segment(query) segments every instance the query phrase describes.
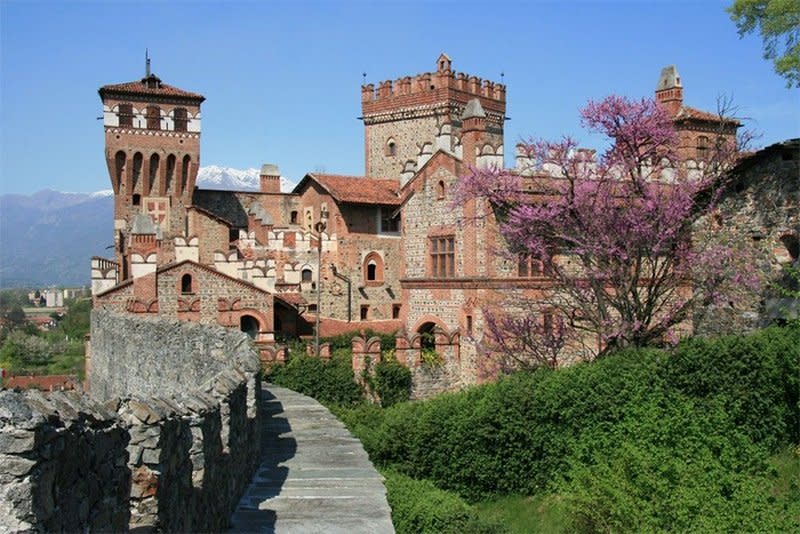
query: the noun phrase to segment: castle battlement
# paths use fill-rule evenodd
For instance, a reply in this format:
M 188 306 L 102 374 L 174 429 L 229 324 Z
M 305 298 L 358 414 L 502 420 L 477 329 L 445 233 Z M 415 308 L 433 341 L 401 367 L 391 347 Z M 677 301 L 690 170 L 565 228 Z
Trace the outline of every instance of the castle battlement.
M 437 61 L 437 71 L 402 77 L 396 79 L 362 85 L 362 111 L 365 116 L 401 108 L 443 103 L 465 104 L 473 98 L 478 98 L 485 109 L 490 112 L 505 113 L 506 89 L 504 84 L 482 79 L 466 73 L 456 72 L 451 69 L 451 60 L 443 53 Z

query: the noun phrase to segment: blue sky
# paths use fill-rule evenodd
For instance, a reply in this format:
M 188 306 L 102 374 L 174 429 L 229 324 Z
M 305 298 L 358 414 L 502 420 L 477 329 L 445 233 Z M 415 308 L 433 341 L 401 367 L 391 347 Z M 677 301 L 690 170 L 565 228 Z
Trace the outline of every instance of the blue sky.
M 761 146 L 800 135 L 800 90 L 789 90 L 764 58 L 758 36 L 740 38 L 724 10 L 729 1 L 497 1 L 257 2 L 253 1 L 173 2 L 26 1 L 0 0 L 0 193 L 31 193 L 45 188 L 85 192 L 109 188 L 104 159 L 99 86 L 142 78 L 145 48 L 149 48 L 154 72 L 166 83 L 204 94 L 201 163 L 246 168 L 272 162 L 293 182 L 313 170 L 363 175 L 363 126 L 359 118 L 362 71 L 369 83 L 434 70 L 437 55 L 448 52 L 455 70 L 498 81 L 502 71 L 507 88 L 506 155 L 517 141 L 531 136 L 553 138 L 570 133 L 589 147 L 601 141 L 581 133 L 577 110 L 589 99 L 616 93 L 633 97 L 652 96 L 661 67 L 676 63 L 684 85 L 685 104 L 715 112 L 718 95 L 732 96 L 749 127 L 762 133 Z

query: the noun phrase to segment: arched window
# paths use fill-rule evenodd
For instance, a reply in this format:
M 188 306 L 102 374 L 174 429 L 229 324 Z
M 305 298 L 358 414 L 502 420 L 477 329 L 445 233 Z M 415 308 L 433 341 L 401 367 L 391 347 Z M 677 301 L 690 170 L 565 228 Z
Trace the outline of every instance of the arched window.
M 159 155 L 155 153 L 151 155 L 149 165 L 149 178 L 147 191 L 151 194 L 153 190 L 156 183 L 160 161 Z
M 120 150 L 116 153 L 115 158 L 115 171 L 116 189 L 118 192 L 119 187 L 123 180 L 123 176 L 126 160 L 126 153 Z
M 133 109 L 132 104 L 124 103 L 119 105 L 118 107 L 119 127 L 133 127 Z
M 364 281 L 365 285 L 379 285 L 383 283 L 384 271 L 384 262 L 380 255 L 376 252 L 371 252 L 364 258 L 363 271 Z
M 437 185 L 436 188 L 436 199 L 441 200 L 445 198 L 445 185 L 443 180 L 440 180 Z
M 240 330 L 248 335 L 252 339 L 256 339 L 260 329 L 259 322 L 256 318 L 250 315 L 242 315 L 240 318 Z
M 160 108 L 156 106 L 148 106 L 147 111 L 147 129 L 160 130 L 161 126 L 161 115 Z
M 397 155 L 397 146 L 395 140 L 391 138 L 387 140 L 387 141 L 385 153 L 386 156 L 392 156 L 392 157 Z
M 175 108 L 173 111 L 174 126 L 174 130 L 181 132 L 186 132 L 188 124 L 187 110 L 184 108 Z
M 131 192 L 135 191 L 140 180 L 141 176 L 143 161 L 143 157 L 140 152 L 136 152 L 133 159 L 132 180 L 132 187 Z
M 301 273 L 301 278 L 302 282 L 312 282 L 313 274 L 311 269 L 309 268 L 304 268 Z
M 297 224 L 298 220 L 298 212 L 295 210 L 290 212 L 290 223 L 293 224 Z
M 165 184 L 165 192 L 168 193 L 173 192 L 171 191 L 174 180 L 176 162 L 176 157 L 174 154 L 170 154 L 167 159 L 166 173 Z
M 181 193 L 185 192 L 188 184 L 189 167 L 190 165 L 191 159 L 189 155 L 185 155 L 183 159 L 183 163 L 181 171 L 181 186 L 180 191 Z
M 191 274 L 187 274 L 182 275 L 181 282 L 181 293 L 186 294 L 193 293 L 193 282 Z

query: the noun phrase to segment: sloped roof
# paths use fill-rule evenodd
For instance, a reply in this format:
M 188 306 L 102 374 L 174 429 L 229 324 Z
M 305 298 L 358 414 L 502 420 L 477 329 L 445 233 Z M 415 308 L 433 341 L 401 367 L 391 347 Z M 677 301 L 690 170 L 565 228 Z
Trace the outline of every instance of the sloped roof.
M 137 81 L 106 85 L 99 89 L 99 93 L 101 97 L 114 94 L 152 96 L 173 97 L 171 98 L 194 100 L 199 103 L 205 100 L 205 97 L 197 93 L 190 92 L 161 82 L 154 74 Z
M 393 179 L 338 175 L 308 173 L 295 188 L 293 193 L 298 193 L 304 189 L 309 180 L 314 180 L 324 188 L 336 201 L 344 203 L 397 206 L 402 202 L 399 196 L 400 186 L 399 180 Z
M 719 114 L 712 113 L 688 106 L 682 106 L 675 115 L 674 120 L 684 120 L 688 119 L 713 122 L 721 122 L 721 118 Z M 725 117 L 724 122 L 735 125 L 740 125 L 741 123 L 737 120 L 735 118 Z

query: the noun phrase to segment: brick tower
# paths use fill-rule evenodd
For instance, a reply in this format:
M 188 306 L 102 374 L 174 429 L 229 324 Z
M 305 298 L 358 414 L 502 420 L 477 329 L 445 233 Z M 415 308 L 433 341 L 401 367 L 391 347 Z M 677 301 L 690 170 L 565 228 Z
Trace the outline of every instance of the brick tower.
M 115 199 L 114 219 L 116 261 L 120 264 L 120 282 L 131 277 L 130 253 L 132 228 L 136 215 L 148 215 L 159 228 L 162 239 L 159 246 L 159 264 L 174 261 L 173 237 L 186 234 L 186 208 L 190 206 L 199 164 L 200 148 L 200 106 L 205 97 L 163 83 L 151 72 L 148 58 L 145 77 L 137 81 L 103 86 L 98 90 L 102 101 L 105 136 L 105 155 Z
M 436 71 L 380 82 L 377 87 L 372 84 L 362 85 L 362 117 L 365 127 L 365 174 L 371 177 L 400 178 L 403 184 L 425 163 L 436 150 L 441 149 L 463 158 L 462 135 L 462 115 L 468 102 L 477 98 L 486 115 L 485 144 L 476 148 L 481 154 L 496 156 L 496 162 L 502 165 L 503 145 L 503 130 L 506 107 L 506 91 L 504 85 L 453 71 L 450 58 L 442 53 L 437 60 Z
M 673 119 L 678 135 L 682 157 L 700 163 L 708 160 L 713 154 L 712 146 L 716 143 L 726 143 L 733 147 L 736 143 L 736 132 L 742 123 L 731 117 L 721 117 L 719 113 L 712 113 L 685 105 L 683 99 L 683 88 L 680 76 L 675 65 L 670 65 L 662 69 L 655 91 L 655 98 L 658 103 L 665 108 Z

